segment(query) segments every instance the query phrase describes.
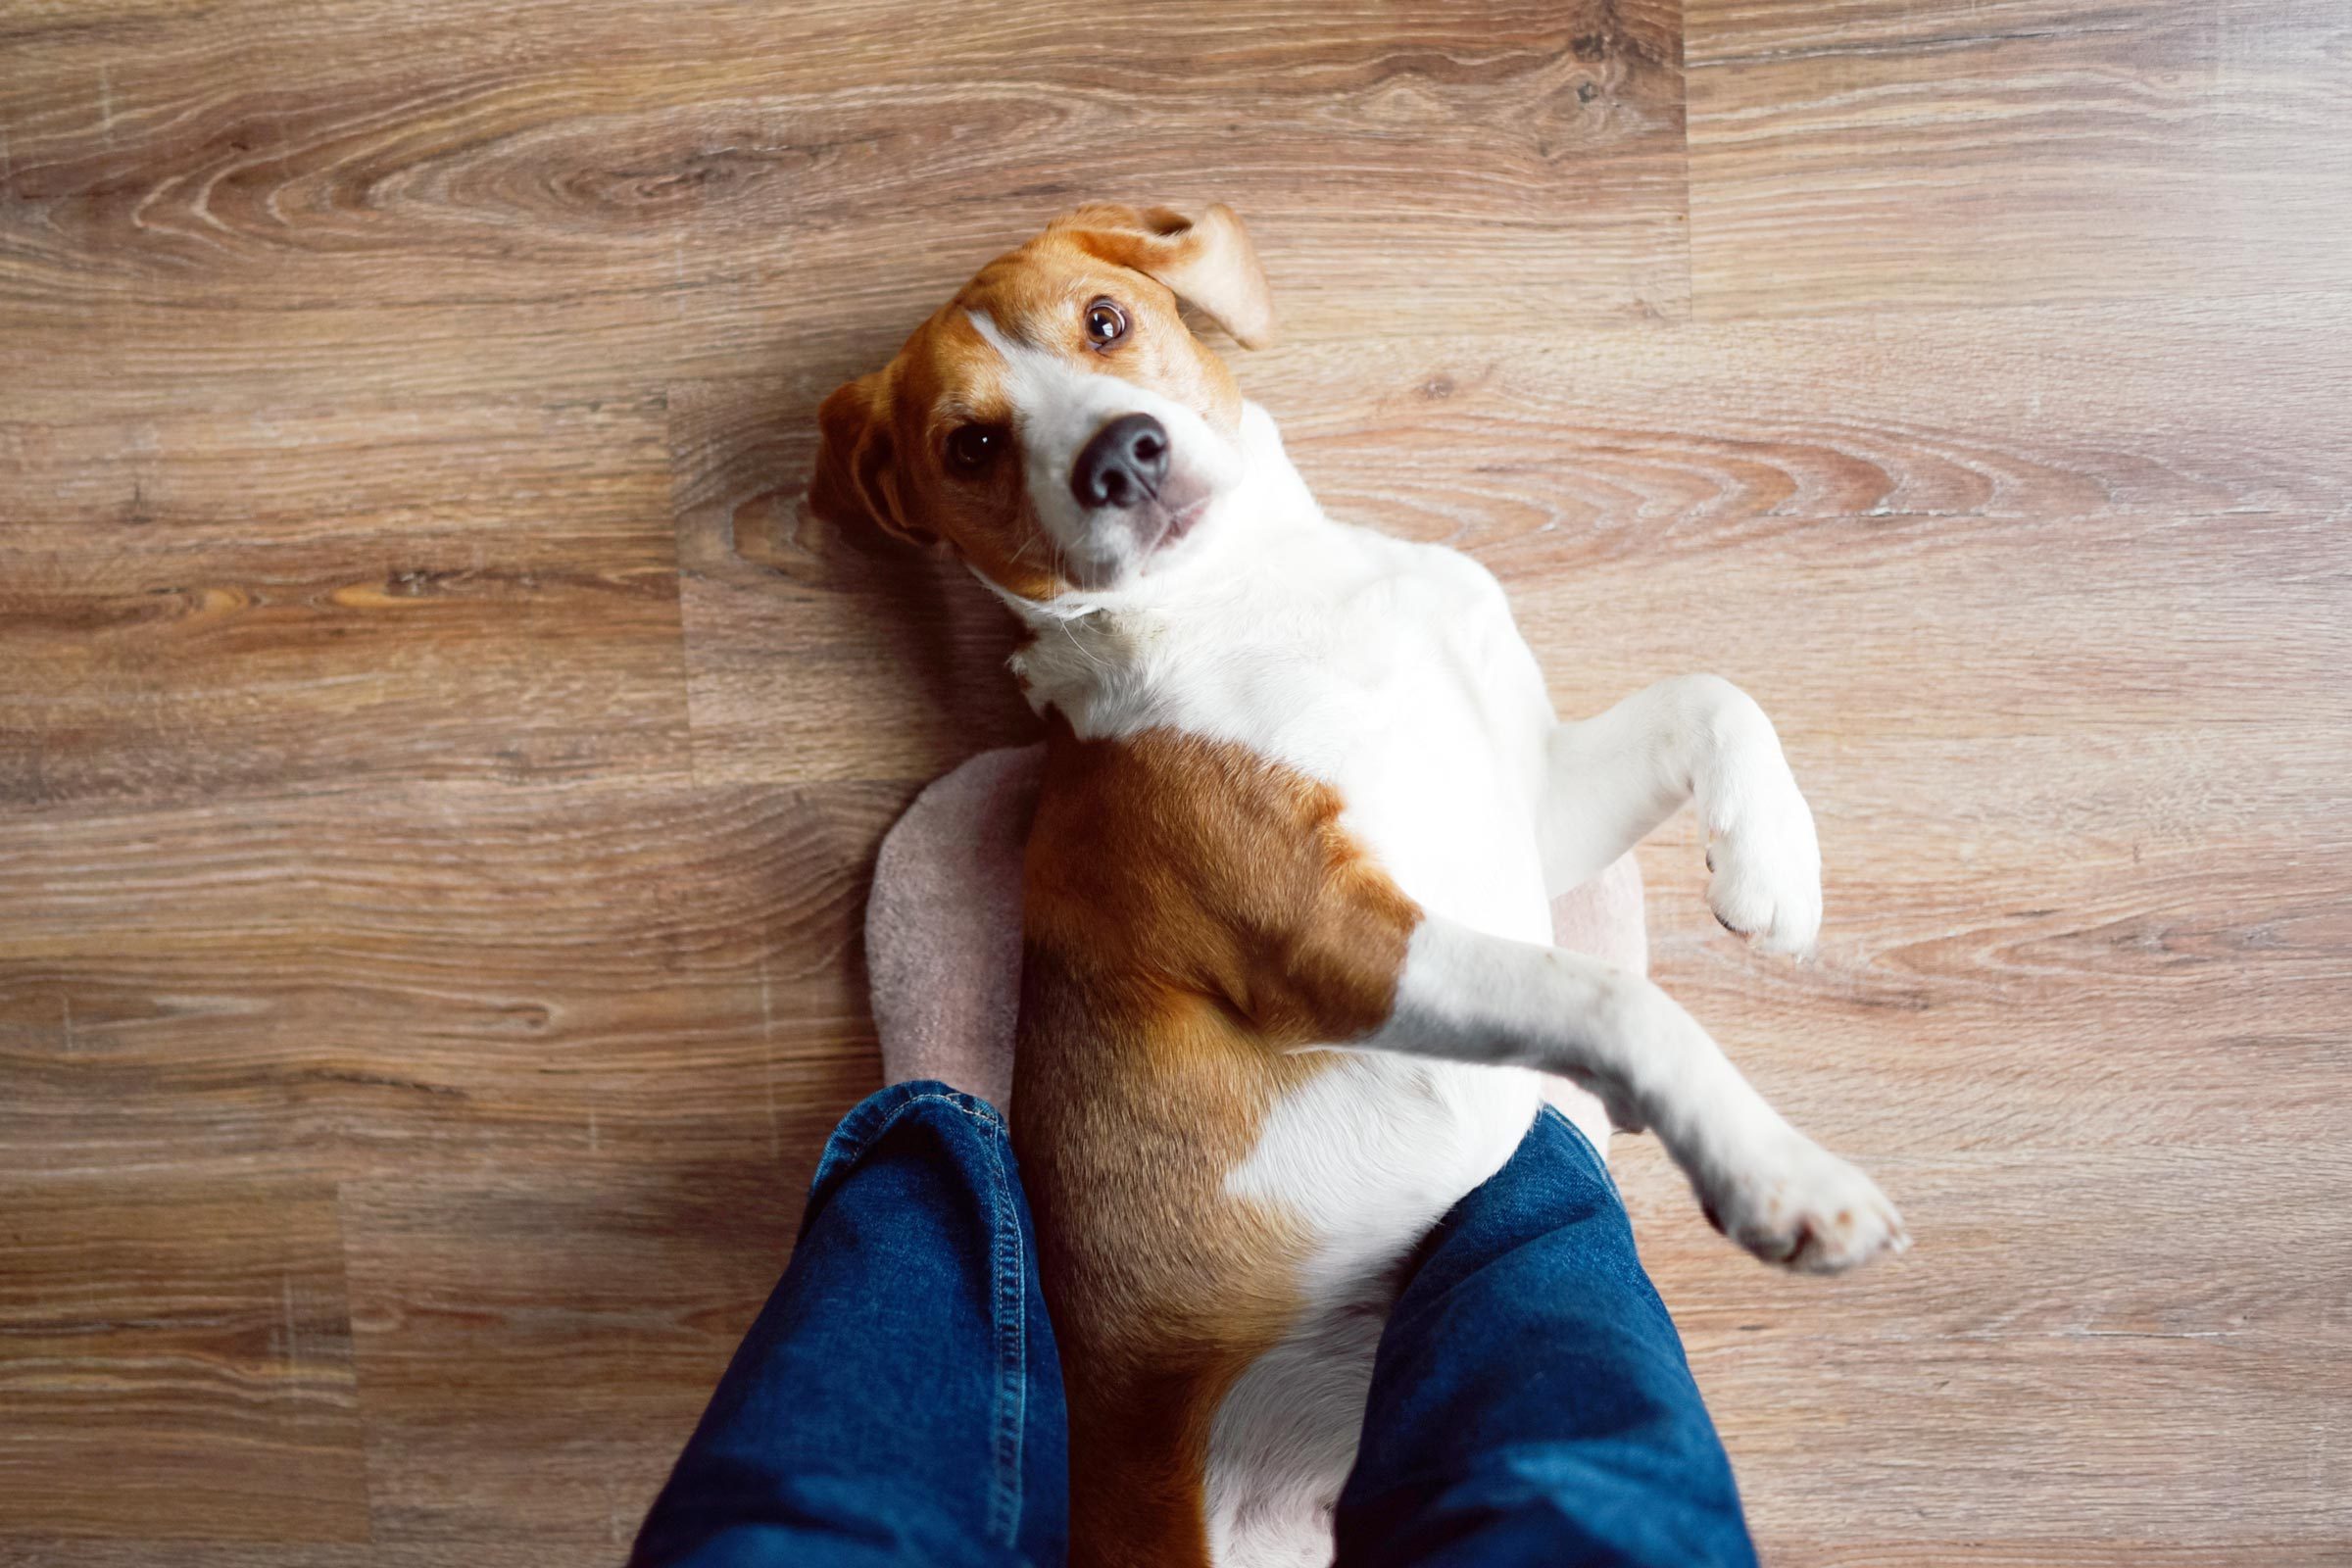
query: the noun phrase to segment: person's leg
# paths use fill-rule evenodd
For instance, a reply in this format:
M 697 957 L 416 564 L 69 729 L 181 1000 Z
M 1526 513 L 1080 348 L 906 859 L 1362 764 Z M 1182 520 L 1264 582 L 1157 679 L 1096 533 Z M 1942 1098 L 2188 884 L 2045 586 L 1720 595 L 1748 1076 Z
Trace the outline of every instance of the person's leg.
M 1399 1298 L 1380 1344 L 1359 1456 L 1336 1513 L 1339 1568 L 1468 1568 L 1534 1563 L 1686 1568 L 1750 1567 L 1755 1561 L 1729 1462 L 1692 1380 L 1672 1321 L 1642 1268 L 1624 1208 L 1598 1152 L 1556 1109 L 1545 1109 L 1511 1161 L 1441 1222 Z
M 1056 1353 L 1042 1298 L 1031 1224 L 1004 1119 L 991 1104 L 934 1081 L 896 1084 L 862 1102 L 840 1124 L 823 1154 L 791 1260 L 639 1533 L 631 1562 L 642 1568 L 930 1568 L 1060 1563 L 1067 1537 L 1066 1419 Z

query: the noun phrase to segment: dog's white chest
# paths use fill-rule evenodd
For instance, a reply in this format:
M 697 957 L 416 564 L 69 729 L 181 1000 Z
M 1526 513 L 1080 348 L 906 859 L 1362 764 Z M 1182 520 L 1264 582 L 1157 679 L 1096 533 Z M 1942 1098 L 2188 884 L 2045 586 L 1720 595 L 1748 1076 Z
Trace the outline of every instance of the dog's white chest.
M 1347 826 L 1368 845 L 1404 891 L 1429 909 L 1503 935 L 1548 940 L 1548 908 L 1536 843 L 1536 807 L 1542 781 L 1544 736 L 1554 719 L 1539 668 L 1519 636 L 1499 588 L 1480 567 L 1451 552 L 1374 539 L 1372 550 L 1396 558 L 1396 569 L 1379 577 L 1351 600 L 1340 617 L 1347 644 L 1333 661 L 1345 676 L 1360 680 L 1366 710 L 1355 733 L 1335 745 L 1329 777 L 1348 803 Z
M 1217 594 L 1195 593 L 1181 620 L 1148 612 L 1046 634 L 1017 661 L 1035 701 L 1061 706 L 1082 736 L 1116 736 L 1162 726 L 1237 744 L 1260 757 L 1334 786 L 1347 804 L 1346 824 L 1424 907 L 1503 934 L 1543 941 L 1549 929 L 1535 837 L 1545 735 L 1554 719 L 1540 670 L 1517 631 L 1501 590 L 1482 567 L 1450 551 L 1324 523 L 1264 541 L 1259 559 Z M 1113 683 L 1098 679 L 1104 664 L 1132 672 Z

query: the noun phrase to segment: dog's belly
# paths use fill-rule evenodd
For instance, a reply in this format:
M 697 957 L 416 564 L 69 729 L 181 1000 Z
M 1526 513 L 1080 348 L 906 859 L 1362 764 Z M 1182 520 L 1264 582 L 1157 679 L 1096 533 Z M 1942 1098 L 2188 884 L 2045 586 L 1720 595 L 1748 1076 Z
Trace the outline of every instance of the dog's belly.
M 1221 1404 L 1212 1432 L 1207 1495 L 1211 1539 L 1221 1568 L 1323 1564 L 1331 1554 L 1328 1508 L 1352 1462 L 1372 1360 L 1402 1263 L 1441 1216 L 1510 1157 L 1543 1102 L 1538 1078 L 1522 1070 L 1348 1052 L 1276 1102 L 1249 1157 L 1229 1173 L 1225 1190 L 1292 1215 L 1312 1241 L 1299 1289 L 1306 1305 L 1289 1335 L 1242 1375 Z M 1322 706 L 1282 751 L 1320 762 L 1347 801 L 1347 825 L 1421 906 L 1503 936 L 1548 942 L 1551 928 L 1534 816 L 1552 713 L 1542 678 L 1490 576 L 1452 553 L 1378 541 L 1403 568 L 1374 583 L 1345 610 L 1324 652 L 1327 671 L 1348 698 Z

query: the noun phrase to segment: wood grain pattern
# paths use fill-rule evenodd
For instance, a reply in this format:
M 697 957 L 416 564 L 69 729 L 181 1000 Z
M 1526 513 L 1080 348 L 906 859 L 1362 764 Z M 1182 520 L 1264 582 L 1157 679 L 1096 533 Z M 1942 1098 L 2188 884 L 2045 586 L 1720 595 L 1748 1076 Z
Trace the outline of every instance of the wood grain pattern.
M 2337 1220 L 2352 1190 L 2352 1171 L 2337 1152 L 2292 1137 L 2223 1149 L 2185 1144 L 2124 1149 L 2107 1139 L 2095 1163 L 2060 1148 L 1984 1147 L 1958 1153 L 1870 1155 L 1936 1261 L 1835 1292 L 1785 1278 L 1724 1276 L 1707 1240 L 1681 1223 L 1682 1182 L 1644 1144 L 1619 1162 L 1646 1255 L 1676 1310 L 1697 1377 L 1715 1403 L 1760 1536 L 1800 1561 L 1980 1536 L 1995 1518 L 2010 1549 L 2071 1562 L 2085 1544 L 2133 1543 L 2227 1557 L 2253 1520 L 2281 1560 L 2324 1560 L 2351 1521 L 2327 1441 L 2341 1392 L 2310 1377 L 2313 1360 L 2343 1356 L 2352 1328 L 2339 1284 L 2352 1252 Z M 2002 1442 L 1955 1445 L 1945 1435 L 1955 1422 L 2002 1431 Z M 2213 1202 L 2215 1190 L 2264 1193 L 2259 1216 Z M 2301 1260 L 2291 1280 L 2271 1261 L 2284 1252 Z M 2269 1175 L 2292 1168 L 2291 1188 Z
M 824 1126 L 795 1126 L 788 1166 L 760 1156 L 699 1164 L 680 1156 L 631 1170 L 580 1159 L 571 1183 L 434 1176 L 346 1184 L 344 1217 L 357 1359 L 368 1399 L 368 1468 L 373 1528 L 378 1543 L 460 1543 L 519 1537 L 567 1546 L 571 1562 L 617 1558 L 702 1409 L 716 1368 L 722 1367 L 779 1273 Z
M 2343 59 L 2352 42 L 2352 17 L 2330 0 L 2000 0 L 1985 5 L 1910 7 L 1846 0 L 1791 7 L 1763 0 L 1690 0 L 1688 11 L 1691 284 L 1694 313 L 1707 319 L 1788 313 L 1842 313 L 1888 304 L 2016 304 L 2134 297 L 2210 299 L 2352 288 L 2352 163 L 2340 136 L 2352 104 Z
M 195 1158 L 351 1171 L 489 1168 L 551 1179 L 566 1167 L 742 1159 L 789 1172 L 874 1073 L 857 940 L 873 845 L 906 797 L 895 785 L 845 785 L 821 791 L 497 788 L 440 785 L 243 799 L 226 806 L 18 812 L 0 839 L 0 1050 L 12 1090 L 0 1099 L 0 1171 L 98 1171 Z
M 0 1276 L 0 1461 L 8 1531 L 242 1542 L 367 1541 L 369 1523 L 334 1184 L 318 1176 L 271 1180 L 182 1167 L 164 1173 L 110 1175 L 0 1185 L 8 1263 Z
M 1851 657 L 1865 615 L 1880 653 L 1862 672 L 1903 683 L 1925 659 L 1985 663 L 1987 681 L 2069 658 L 2111 673 L 2131 642 L 2144 682 L 2193 673 L 2188 695 L 2301 705 L 2310 690 L 2258 662 L 2237 682 L 2214 639 L 2269 632 L 2311 681 L 2346 650 L 2333 630 L 2278 620 L 2278 584 L 2312 616 L 2344 600 L 2343 508 L 2352 491 L 2352 330 L 2315 333 L 2307 307 L 2254 308 L 2227 315 L 2129 306 L 1916 314 L 1894 337 L 1869 322 L 1702 326 L 1579 334 L 1570 352 L 1531 354 L 1519 340 L 1484 335 L 1303 344 L 1235 357 L 1245 390 L 1276 413 L 1295 460 L 1329 509 L 1350 519 L 1470 551 L 1512 586 L 1538 640 L 1565 710 L 1592 710 L 1659 671 L 1720 663 L 1735 641 L 1771 668 L 1794 604 L 1821 604 L 1819 657 Z M 1033 730 L 1001 671 L 1011 632 L 988 595 L 949 561 L 830 529 L 799 504 L 814 455 L 813 411 L 833 380 L 700 382 L 673 395 L 697 777 L 707 782 L 932 774 L 982 746 L 1023 741 Z M 1730 572 L 1746 580 L 1695 642 L 1687 607 Z M 1854 693 L 1854 710 L 1911 711 L 1909 692 L 1876 687 Z M 2069 613 L 2011 627 L 2018 594 L 2038 595 Z M 852 719 L 876 705 L 910 717 L 876 734 Z M 1572 687 L 1567 665 L 1605 657 L 1605 680 Z M 2081 616 L 2101 614 L 2094 648 Z
M 2125 514 L 2161 517 L 2299 510 L 2340 515 L 2352 481 L 2352 299 L 2337 309 L 2301 299 L 2230 309 L 2098 305 L 2019 310 L 1909 312 L 1897 329 L 1870 318 L 1580 331 L 1536 354 L 1514 338 L 1490 334 L 1401 339 L 1371 346 L 1314 342 L 1243 359 L 1243 385 L 1279 415 L 1293 455 L 1334 512 L 1395 531 L 1477 549 L 1508 581 L 1616 553 L 1698 550 L 1809 521 L 1869 517 L 2048 519 Z
M 1494 1 L 1446 11 L 1268 0 L 1214 15 L 1137 5 L 1075 20 L 1063 0 L 1031 0 L 963 14 L 906 0 L 793 8 L 721 0 L 664 6 L 658 27 L 633 0 L 487 7 L 443 0 L 321 10 L 272 2 L 194 12 L 131 8 L 119 24 L 31 25 L 11 41 L 0 284 L 23 354 L 20 396 L 80 390 L 93 341 L 143 348 L 117 361 L 135 397 L 203 375 L 215 400 L 278 402 L 293 388 L 331 396 L 386 378 L 416 388 L 544 388 L 739 372 L 893 346 L 908 327 L 902 288 L 935 299 L 1057 210 L 1110 189 L 1291 215 L 1268 258 L 1302 280 L 1285 306 L 1302 330 L 1353 319 L 1368 296 L 1434 320 L 1477 318 L 1524 300 L 1571 314 L 1682 314 L 1682 97 L 1674 8 L 1662 0 Z M 1427 260 L 1466 224 L 1480 231 L 1489 266 L 1439 270 Z
M 0 1177 L 9 1221 L 0 1279 L 0 1390 L 8 1398 L 27 1491 L 0 1483 L 0 1531 L 386 1543 L 520 1538 L 580 1548 L 624 1540 L 775 1273 L 823 1135 L 876 1076 L 857 939 L 874 842 L 906 798 L 896 785 L 843 785 L 812 791 L 435 785 L 314 792 L 183 808 L 65 806 L 18 812 L 0 836 Z M 239 1213 L 246 1230 L 294 1224 L 268 1183 L 306 1180 L 335 1286 L 335 1358 L 304 1349 L 304 1367 L 339 1371 L 339 1448 L 266 1425 L 276 1407 L 227 1378 L 183 1374 L 171 1302 L 180 1291 L 237 1297 L 253 1272 L 245 1232 L 216 1223 L 213 1171 L 264 1184 Z M 158 1206 L 177 1251 L 69 1250 L 44 1238 L 91 1224 L 70 1182 Z M 102 1453 L 131 1467 L 135 1485 L 48 1486 Z M 151 1530 L 133 1496 L 172 1509 L 177 1525 Z M 76 1340 L 48 1318 L 68 1305 L 89 1321 Z
M 1665 672 L 1721 669 L 1772 710 L 1822 820 L 1831 918 L 1817 963 L 1758 964 L 1712 924 L 1691 823 L 1645 847 L 1657 971 L 1788 1113 L 1881 1173 L 1921 1238 L 1912 1256 L 1850 1283 L 1783 1280 L 1724 1249 L 1647 1140 L 1615 1151 L 1644 1249 L 1729 1442 L 1769 1562 L 1829 1568 L 2314 1565 L 2352 1559 L 2345 1098 L 2352 1089 L 2352 25 L 2329 0 L 1596 0 L 1223 7 L 494 0 L 95 0 L 0 16 L 0 1568 L 438 1568 L 613 1561 L 780 1262 L 824 1130 L 875 1078 L 858 930 L 874 843 L 917 784 L 975 749 L 1033 732 L 1001 668 L 1009 630 L 956 565 L 817 526 L 799 507 L 821 395 L 875 364 L 974 266 L 1081 197 L 1234 202 L 1272 270 L 1282 340 L 1236 364 L 1335 513 L 1471 551 L 1504 578 L 1563 710 L 1588 711 Z
M 306 1544 L 299 1544 L 171 1543 L 168 1547 L 151 1543 L 58 1537 L 21 1536 L 0 1539 L 0 1568 L 51 1568 L 68 1561 L 79 1568 L 141 1568 L 161 1560 L 175 1568 L 575 1568 L 582 1556 L 578 1542 L 469 1542 L 460 1547 L 434 1543 Z
M 0 660 L 23 673 L 0 690 L 0 799 L 40 802 L 109 794 L 186 800 L 223 789 L 344 780 L 352 776 L 534 779 L 683 776 L 682 670 L 662 400 L 646 395 L 574 404 L 370 403 L 229 416 L 159 408 L 143 418 L 99 418 L 65 403 L 0 427 Z

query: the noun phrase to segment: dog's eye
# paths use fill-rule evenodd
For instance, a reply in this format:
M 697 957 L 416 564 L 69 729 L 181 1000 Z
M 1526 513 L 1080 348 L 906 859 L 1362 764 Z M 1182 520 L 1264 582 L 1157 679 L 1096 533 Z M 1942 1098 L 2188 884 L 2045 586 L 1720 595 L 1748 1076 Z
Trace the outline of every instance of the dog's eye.
M 962 475 L 976 475 L 988 467 L 1005 447 L 1005 433 L 1001 427 L 976 423 L 959 426 L 948 438 L 946 452 L 950 466 Z
M 1086 330 L 1091 341 L 1098 346 L 1107 346 L 1118 341 L 1127 334 L 1129 327 L 1128 318 L 1118 305 L 1105 298 L 1094 301 L 1088 308 L 1086 315 Z

